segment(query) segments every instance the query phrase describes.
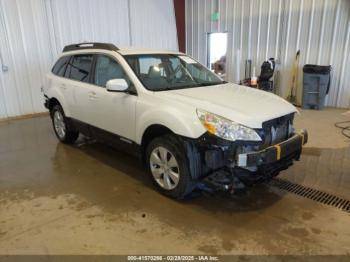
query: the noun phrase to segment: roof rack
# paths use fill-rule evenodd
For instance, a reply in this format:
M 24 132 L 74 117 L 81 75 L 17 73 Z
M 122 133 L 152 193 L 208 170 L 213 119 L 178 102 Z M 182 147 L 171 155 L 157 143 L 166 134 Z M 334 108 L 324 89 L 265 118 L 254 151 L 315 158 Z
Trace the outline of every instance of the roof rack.
M 113 51 L 118 51 L 119 49 L 114 44 L 108 43 L 90 42 L 83 42 L 85 43 L 80 43 L 76 44 L 68 45 L 64 47 L 63 52 L 73 51 L 77 50 L 88 49 L 103 49 Z

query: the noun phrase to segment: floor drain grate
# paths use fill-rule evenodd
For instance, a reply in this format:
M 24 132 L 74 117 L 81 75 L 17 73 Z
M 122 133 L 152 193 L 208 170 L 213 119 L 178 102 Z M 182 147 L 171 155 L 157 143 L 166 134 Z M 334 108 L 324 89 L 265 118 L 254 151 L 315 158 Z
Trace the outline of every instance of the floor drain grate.
M 279 178 L 275 178 L 269 183 L 272 185 L 281 189 L 318 202 L 324 204 L 337 208 L 350 213 L 350 201 L 340 197 L 324 192 L 319 190 L 304 186 Z

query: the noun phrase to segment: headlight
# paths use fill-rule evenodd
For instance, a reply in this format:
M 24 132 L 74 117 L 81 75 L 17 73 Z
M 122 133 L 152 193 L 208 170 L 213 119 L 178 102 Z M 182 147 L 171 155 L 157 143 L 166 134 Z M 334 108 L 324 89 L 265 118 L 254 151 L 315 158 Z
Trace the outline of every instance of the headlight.
M 252 129 L 244 126 L 235 122 L 229 120 L 212 113 L 197 109 L 197 114 L 201 122 L 208 132 L 217 136 L 224 139 L 232 141 L 240 140 L 253 141 L 262 141 L 261 137 Z

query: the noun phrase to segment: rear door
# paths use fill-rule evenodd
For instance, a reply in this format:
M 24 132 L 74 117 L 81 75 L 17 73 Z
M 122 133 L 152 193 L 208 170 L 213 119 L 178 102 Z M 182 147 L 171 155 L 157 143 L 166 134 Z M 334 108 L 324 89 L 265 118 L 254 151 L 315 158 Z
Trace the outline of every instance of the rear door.
M 65 76 L 67 80 L 64 85 L 63 90 L 65 87 L 67 95 L 66 101 L 70 109 L 71 117 L 75 119 L 86 123 L 90 123 L 90 115 L 87 113 L 88 101 L 90 95 L 91 83 L 90 85 L 91 77 L 91 71 L 94 54 L 81 54 L 72 56 L 72 57 L 68 63 L 67 68 L 65 72 Z
M 64 101 L 60 101 L 62 105 L 66 115 L 70 117 L 70 108 L 65 107 L 69 107 L 67 102 L 71 99 L 72 99 L 73 90 L 67 85 L 67 82 L 65 78 L 64 78 L 67 66 L 71 58 L 71 56 L 64 56 L 58 59 L 58 60 L 52 69 L 52 75 L 48 73 L 48 80 L 46 88 L 50 87 L 51 88 L 58 91 L 63 97 Z

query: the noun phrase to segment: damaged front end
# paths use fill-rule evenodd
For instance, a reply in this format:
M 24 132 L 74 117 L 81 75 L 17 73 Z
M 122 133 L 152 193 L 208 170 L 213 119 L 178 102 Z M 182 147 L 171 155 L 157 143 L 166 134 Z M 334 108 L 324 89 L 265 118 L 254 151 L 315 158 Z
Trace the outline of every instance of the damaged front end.
M 260 182 L 267 181 L 278 175 L 280 171 L 284 170 L 291 166 L 295 160 L 299 160 L 302 150 L 303 145 L 307 143 L 308 135 L 306 130 L 295 132 L 293 126 L 294 113 L 282 117 L 265 122 L 262 129 L 255 130 L 262 137 L 262 141 L 228 141 L 207 133 L 195 141 L 191 141 L 195 146 L 200 157 L 201 165 L 201 177 L 203 182 L 219 190 L 227 190 L 234 191 L 248 185 L 252 185 Z

